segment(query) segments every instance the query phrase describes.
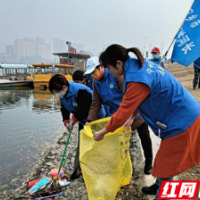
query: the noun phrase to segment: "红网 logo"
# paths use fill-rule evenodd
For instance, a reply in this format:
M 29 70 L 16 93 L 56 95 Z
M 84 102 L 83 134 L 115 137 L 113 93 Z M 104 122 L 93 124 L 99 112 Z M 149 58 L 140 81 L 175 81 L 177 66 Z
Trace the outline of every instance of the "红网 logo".
M 199 187 L 200 181 L 162 181 L 161 188 L 160 186 L 160 191 L 158 197 L 158 199 L 196 199 L 197 194 Z

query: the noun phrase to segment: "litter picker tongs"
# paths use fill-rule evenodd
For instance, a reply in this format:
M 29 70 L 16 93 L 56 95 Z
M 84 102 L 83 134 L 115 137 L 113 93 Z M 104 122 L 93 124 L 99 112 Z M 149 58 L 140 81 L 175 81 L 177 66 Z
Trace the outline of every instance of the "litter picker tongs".
M 67 160 L 67 156 L 65 159 L 65 162 L 64 159 L 66 152 L 67 147 L 69 142 L 70 137 L 73 127 L 72 123 L 70 123 L 70 126 L 71 128 L 68 135 L 65 147 L 63 153 L 59 168 L 58 173 L 56 179 L 52 180 L 53 181 L 49 184 L 48 188 L 50 188 L 54 181 L 55 183 L 57 181 L 60 174 L 61 167 L 63 166 L 63 160 L 64 162 L 64 164 Z

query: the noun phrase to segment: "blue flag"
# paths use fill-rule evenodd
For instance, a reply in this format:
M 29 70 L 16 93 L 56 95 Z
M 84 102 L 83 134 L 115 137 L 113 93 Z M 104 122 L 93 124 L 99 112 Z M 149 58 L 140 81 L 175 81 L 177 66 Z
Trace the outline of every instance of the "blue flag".
M 185 20 L 182 26 L 179 31 L 176 35 L 174 39 L 175 39 L 175 42 L 173 51 L 171 59 L 172 62 L 176 62 L 181 64 L 185 66 L 189 66 L 192 63 L 198 58 L 200 57 L 200 0 L 195 0 L 188 14 L 187 15 Z

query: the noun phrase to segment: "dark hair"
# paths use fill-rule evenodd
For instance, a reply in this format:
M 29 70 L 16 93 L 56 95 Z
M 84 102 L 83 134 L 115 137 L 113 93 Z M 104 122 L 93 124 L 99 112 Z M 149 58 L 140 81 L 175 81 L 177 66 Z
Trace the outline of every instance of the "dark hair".
M 139 68 L 143 68 L 142 67 L 144 63 L 144 59 L 142 55 L 142 54 L 139 49 L 133 47 L 131 48 L 126 49 L 126 48 L 122 46 L 117 44 L 113 44 L 108 47 L 107 48 L 104 52 L 101 53 L 99 59 L 100 63 L 107 67 L 107 65 L 112 65 L 114 68 L 116 65 L 117 60 L 119 60 L 125 63 L 128 58 L 129 55 L 127 54 L 130 52 L 134 53 L 138 59 L 139 64 Z
M 72 76 L 74 81 L 78 80 L 81 81 L 83 80 L 84 76 L 84 71 L 80 70 L 76 70 L 73 74 Z
M 62 90 L 62 86 L 64 85 L 69 86 L 69 84 L 65 76 L 60 74 L 57 74 L 55 75 L 50 79 L 49 84 L 49 89 L 52 94 L 53 92 L 53 90 L 58 90 L 58 91 Z

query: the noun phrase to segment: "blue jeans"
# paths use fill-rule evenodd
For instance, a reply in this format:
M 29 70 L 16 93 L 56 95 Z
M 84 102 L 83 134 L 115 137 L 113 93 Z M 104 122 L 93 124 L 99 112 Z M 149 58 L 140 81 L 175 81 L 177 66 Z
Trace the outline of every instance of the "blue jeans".
M 155 199 L 158 200 L 158 196 L 160 189 L 160 188 L 162 181 L 172 181 L 173 179 L 173 177 L 169 178 L 157 178 L 155 184 L 160 187 L 158 188 L 157 193 Z

